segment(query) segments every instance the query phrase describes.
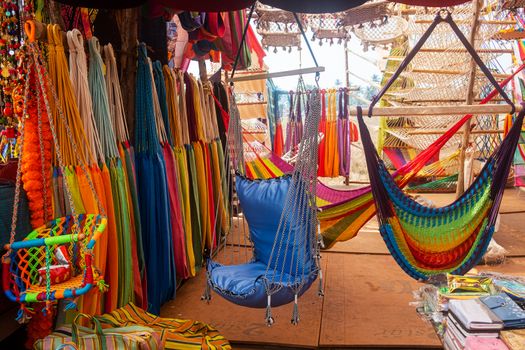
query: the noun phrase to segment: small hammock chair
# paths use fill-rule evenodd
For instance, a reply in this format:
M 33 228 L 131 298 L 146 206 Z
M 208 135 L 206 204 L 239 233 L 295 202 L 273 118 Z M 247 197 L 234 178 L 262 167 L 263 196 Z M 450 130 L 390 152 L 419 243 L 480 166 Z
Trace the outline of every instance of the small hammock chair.
M 231 116 L 228 134 L 230 145 L 229 158 L 238 174 L 234 180 L 242 214 L 237 217 L 245 217 L 249 230 L 249 239 L 253 244 L 253 257 L 248 263 L 233 265 L 224 265 L 211 259 L 207 263 L 208 270 L 207 287 L 203 299 L 210 300 L 210 288 L 226 299 L 238 305 L 256 308 L 266 308 L 266 319 L 268 326 L 273 323 L 271 308 L 295 301 L 292 323 L 296 324 L 299 320 L 298 313 L 297 300 L 312 284 L 320 274 L 318 237 L 316 235 L 318 224 L 316 216 L 315 193 L 317 154 L 317 137 L 320 114 L 320 93 L 314 90 L 310 96 L 310 100 L 303 138 L 299 148 L 299 156 L 293 173 L 279 178 L 263 180 L 250 180 L 244 176 L 244 165 L 241 129 L 238 111 L 233 100 L 230 109 Z
M 73 299 L 86 293 L 95 285 L 101 282 L 100 277 L 92 263 L 92 251 L 96 242 L 105 229 L 107 221 L 97 196 L 86 166 L 79 161 L 83 172 L 96 199 L 101 214 L 77 214 L 68 181 L 64 181 L 64 189 L 69 202 L 70 215 L 50 220 L 45 224 L 33 230 L 24 240 L 15 242 L 15 233 L 17 225 L 22 173 L 24 167 L 22 163 L 25 137 L 24 128 L 31 118 L 31 122 L 39 125 L 37 137 L 40 141 L 40 167 L 43 184 L 42 192 L 45 222 L 50 212 L 45 207 L 51 207 L 50 196 L 45 193 L 51 189 L 50 176 L 51 169 L 46 168 L 44 160 L 44 142 L 41 130 L 45 127 L 50 129 L 60 170 L 65 173 L 65 168 L 60 150 L 55 122 L 52 117 L 53 113 L 47 95 L 49 91 L 53 91 L 53 101 L 57 114 L 56 120 L 63 124 L 68 135 L 72 134 L 54 90 L 43 65 L 40 50 L 34 41 L 35 25 L 31 20 L 24 25 L 29 38 L 28 71 L 24 93 L 24 110 L 22 115 L 30 117 L 22 119 L 20 142 L 20 152 L 16 178 L 15 202 L 13 209 L 10 244 L 6 246 L 7 252 L 2 258 L 3 278 L 2 283 L 5 294 L 11 300 L 22 304 L 22 311 L 17 318 L 21 321 L 26 320 L 24 312 L 26 309 L 23 304 L 35 302 L 46 302 L 45 311 L 49 309 L 51 303 L 60 299 L 69 298 Z M 61 260 L 59 264 L 66 264 L 70 278 L 64 278 L 57 282 L 51 275 L 51 270 L 54 259 Z M 80 152 L 76 144 L 71 138 L 71 146 L 77 156 Z M 63 245 L 69 254 L 62 253 L 62 259 L 56 257 Z M 73 302 L 65 308 L 75 307 Z M 29 110 L 29 103 L 35 106 Z
M 378 155 L 362 116 L 362 109 L 358 108 L 358 119 L 372 190 L 380 226 L 380 233 L 392 255 L 403 270 L 412 277 L 419 280 L 427 280 L 430 276 L 441 273 L 464 274 L 479 262 L 486 250 L 493 234 L 498 212 L 513 156 L 520 134 L 525 111 L 520 112 L 509 132 L 498 148 L 487 161 L 479 176 L 463 194 L 450 205 L 438 208 L 432 208 L 422 205 L 403 193 Z M 369 117 L 373 112 L 373 107 L 408 65 L 439 23 L 444 22 L 448 23 L 481 70 L 507 103 L 515 110 L 514 106 L 453 20 L 449 12 L 440 11 L 427 31 L 401 64 L 398 69 L 373 100 L 369 108 Z

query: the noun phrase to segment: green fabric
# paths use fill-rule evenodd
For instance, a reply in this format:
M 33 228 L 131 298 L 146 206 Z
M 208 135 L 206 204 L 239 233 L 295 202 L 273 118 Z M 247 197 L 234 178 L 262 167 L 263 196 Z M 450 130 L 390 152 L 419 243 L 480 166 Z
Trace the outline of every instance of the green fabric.
M 190 204 L 191 210 L 193 250 L 195 257 L 195 264 L 197 272 L 201 266 L 203 261 L 202 250 L 203 244 L 202 240 L 201 221 L 199 205 L 199 200 L 198 185 L 195 155 L 193 147 L 189 146 L 187 149 L 187 157 L 190 181 Z
M 127 194 L 124 173 L 120 159 L 118 158 L 108 162 L 108 166 L 110 173 L 113 202 L 115 213 L 118 237 L 119 254 L 118 258 L 119 264 L 119 289 L 118 306 L 122 307 L 130 302 L 134 302 L 133 293 L 133 269 L 130 222 L 130 215 L 128 207 Z
M 134 223 L 137 249 L 138 260 L 141 276 L 145 278 L 145 260 L 142 241 L 142 235 L 139 206 L 135 175 L 134 171 L 135 165 L 133 158 L 132 149 L 125 146 L 123 146 L 124 150 L 126 167 L 126 174 L 129 187 L 129 194 L 131 197 L 131 202 L 133 206 L 134 219 Z

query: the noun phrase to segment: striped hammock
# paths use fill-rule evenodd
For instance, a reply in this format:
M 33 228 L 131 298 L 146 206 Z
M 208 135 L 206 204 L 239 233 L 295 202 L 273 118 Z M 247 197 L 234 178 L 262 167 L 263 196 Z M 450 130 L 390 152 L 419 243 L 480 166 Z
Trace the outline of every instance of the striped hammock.
M 374 200 L 376 204 L 381 235 L 392 255 L 403 270 L 412 277 L 419 280 L 427 280 L 430 276 L 440 273 L 464 274 L 478 263 L 485 252 L 492 237 L 500 204 L 516 146 L 519 139 L 525 111 L 520 112 L 511 129 L 496 151 L 488 160 L 477 178 L 461 197 L 448 206 L 437 208 L 431 208 L 421 205 L 403 192 L 378 155 L 359 109 L 358 119 Z

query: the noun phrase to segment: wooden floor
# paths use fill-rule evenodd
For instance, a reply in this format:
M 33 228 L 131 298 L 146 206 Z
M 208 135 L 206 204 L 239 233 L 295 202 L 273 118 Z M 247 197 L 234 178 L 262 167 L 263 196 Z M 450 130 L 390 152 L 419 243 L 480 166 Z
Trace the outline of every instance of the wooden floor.
M 278 349 L 319 348 L 335 349 L 344 348 L 389 348 L 402 349 L 441 348 L 441 344 L 428 324 L 418 318 L 413 306 L 409 305 L 412 300 L 412 293 L 420 284 L 405 275 L 389 254 L 377 230 L 377 222 L 373 219 L 361 231 L 357 237 L 349 241 L 336 244 L 334 248 L 322 254 L 325 297 L 317 297 L 317 288 L 312 287 L 299 301 L 300 323 L 296 326 L 291 325 L 292 304 L 272 309 L 276 323 L 270 328 L 264 324 L 264 310 L 244 308 L 227 302 L 215 294 L 209 305 L 199 300 L 205 285 L 204 273 L 187 282 L 179 289 L 176 299 L 163 307 L 161 316 L 195 319 L 206 322 L 216 327 L 232 342 L 234 349 Z M 501 210 L 501 225 L 494 238 L 510 252 L 506 264 L 495 266 L 480 266 L 479 269 L 525 275 L 525 228 L 522 223 L 525 216 L 516 212 L 525 210 L 525 195 L 518 196 L 515 190 L 506 191 Z M 454 196 L 443 194 L 424 195 L 439 205 L 444 205 L 451 201 Z

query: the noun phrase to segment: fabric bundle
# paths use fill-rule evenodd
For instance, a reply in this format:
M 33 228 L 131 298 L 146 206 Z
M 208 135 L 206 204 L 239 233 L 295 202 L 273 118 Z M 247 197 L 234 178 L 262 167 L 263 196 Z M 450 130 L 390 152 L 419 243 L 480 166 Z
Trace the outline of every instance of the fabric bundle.
M 125 114 L 120 86 L 118 78 L 117 66 L 112 46 L 109 44 L 104 47 L 104 59 L 106 70 L 106 85 L 113 127 L 114 127 L 117 140 L 117 144 L 125 175 L 125 182 L 128 205 L 130 238 L 131 242 L 133 270 L 133 289 L 135 297 L 135 302 L 138 306 L 147 307 L 146 274 L 142 242 L 141 227 L 137 187 L 135 172 L 135 159 L 133 147 L 130 142 L 125 118 Z
M 175 272 L 168 192 L 165 165 L 159 138 L 157 132 L 157 125 L 153 103 L 153 80 L 146 52 L 146 48 L 143 43 L 139 48 L 139 55 L 136 90 L 136 125 L 135 132 L 136 154 L 136 172 L 139 197 L 142 231 L 142 239 L 147 271 L 148 309 L 158 314 L 163 303 L 172 298 L 175 291 L 176 276 Z
M 111 118 L 108 97 L 105 80 L 103 73 L 103 63 L 97 37 L 92 37 L 88 42 L 90 58 L 89 73 L 88 77 L 91 94 L 94 115 L 104 156 L 105 166 L 109 168 L 110 181 L 113 203 L 108 203 L 108 207 L 113 206 L 116 228 L 116 240 L 110 241 L 111 253 L 117 252 L 115 256 L 110 256 L 111 261 L 108 279 L 111 288 L 116 288 L 119 293 L 111 293 L 111 298 L 106 298 L 106 310 L 112 310 L 133 301 L 133 270 L 130 225 L 130 216 L 128 206 L 126 180 Z
M 87 74 L 87 59 L 84 50 L 84 42 L 81 33 L 77 30 L 73 30 L 67 33 L 67 37 L 69 50 L 70 76 L 73 90 L 75 95 L 87 142 L 80 144 L 84 147 L 85 153 L 93 155 L 86 160 L 98 197 L 104 209 L 108 206 L 106 200 L 105 189 L 103 183 L 102 171 L 97 161 L 99 160 L 103 162 L 103 154 L 96 125 L 93 114 L 92 103 Z M 108 244 L 108 234 L 101 236 L 95 249 L 95 265 L 102 271 L 106 271 Z M 95 291 L 90 291 L 82 304 L 81 311 L 92 314 L 100 314 L 103 310 L 100 294 Z M 100 209 L 96 207 L 96 201 L 88 191 L 84 191 L 83 202 L 88 212 L 96 212 Z M 83 187 L 88 188 L 88 184 L 85 182 Z M 107 169 L 105 168 L 105 174 L 107 178 Z

